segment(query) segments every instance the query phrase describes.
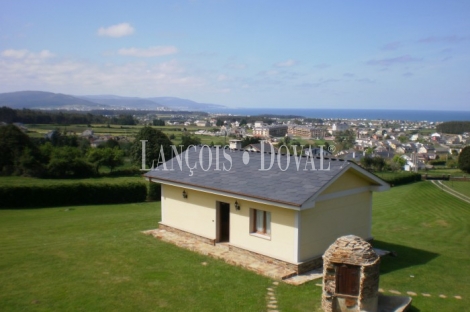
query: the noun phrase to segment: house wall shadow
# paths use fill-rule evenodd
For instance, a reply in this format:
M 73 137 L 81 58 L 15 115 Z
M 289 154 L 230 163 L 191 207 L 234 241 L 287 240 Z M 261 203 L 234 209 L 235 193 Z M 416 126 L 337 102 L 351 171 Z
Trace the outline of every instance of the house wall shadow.
M 377 248 L 393 252 L 393 254 L 382 257 L 381 261 L 380 270 L 381 274 L 384 274 L 409 267 L 425 264 L 439 256 L 439 254 L 406 246 L 394 244 L 387 242 L 376 240 L 374 240 L 372 244 L 374 248 Z

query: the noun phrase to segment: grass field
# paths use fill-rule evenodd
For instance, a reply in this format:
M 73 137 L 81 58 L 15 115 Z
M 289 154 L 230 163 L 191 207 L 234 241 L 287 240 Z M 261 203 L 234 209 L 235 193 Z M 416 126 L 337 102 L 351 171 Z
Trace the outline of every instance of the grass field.
M 139 231 L 155 228 L 160 217 L 159 203 L 70 207 L 25 210 L 0 210 L 0 308 L 6 311 L 61 311 L 65 310 L 116 311 L 266 311 L 266 288 L 271 286 L 272 280 L 210 258 L 193 253 L 144 235 Z M 440 190 L 429 182 L 421 182 L 396 188 L 374 195 L 373 216 L 373 232 L 376 246 L 395 251 L 398 256 L 382 258 L 380 287 L 386 291 L 395 290 L 402 292 L 413 291 L 420 295 L 413 297 L 413 311 L 465 311 L 469 303 L 470 287 L 467 274 L 470 268 L 469 205 Z M 301 286 L 292 286 L 282 283 L 275 289 L 280 311 L 319 311 L 322 287 L 315 286 L 317 280 Z M 432 297 L 423 297 L 421 293 L 429 293 Z M 447 298 L 438 298 L 443 293 Z M 463 299 L 454 299 L 459 294 Z
M 438 176 L 447 175 L 460 177 L 465 175 L 469 176 L 466 173 L 459 169 L 434 169 L 425 171 L 423 170 L 418 172 L 421 173 L 423 175 L 425 174 Z
M 444 192 L 430 182 L 426 181 L 392 188 L 389 192 L 374 194 L 373 217 L 373 235 L 375 239 L 374 246 L 397 252 L 398 257 L 385 257 L 381 264 L 381 281 L 380 286 L 385 290 L 397 290 L 404 293 L 410 290 L 419 294 L 430 293 L 431 297 L 418 296 L 413 298 L 413 306 L 421 311 L 464 311 L 468 308 L 470 288 L 467 273 L 470 269 L 470 254 L 468 250 L 470 243 L 470 205 Z M 456 295 L 463 296 L 462 301 L 451 297 Z M 447 295 L 447 299 L 439 298 L 440 294 Z
M 447 186 L 464 195 L 468 197 L 470 197 L 470 182 L 466 181 L 440 181 L 443 183 Z
M 179 248 L 142 234 L 142 230 L 155 228 L 160 217 L 159 202 L 138 204 L 53 208 L 17 211 L 0 211 L 0 310 L 5 311 L 177 311 L 262 311 L 265 304 L 264 296 L 270 280 L 236 267 Z M 202 262 L 209 263 L 203 267 Z

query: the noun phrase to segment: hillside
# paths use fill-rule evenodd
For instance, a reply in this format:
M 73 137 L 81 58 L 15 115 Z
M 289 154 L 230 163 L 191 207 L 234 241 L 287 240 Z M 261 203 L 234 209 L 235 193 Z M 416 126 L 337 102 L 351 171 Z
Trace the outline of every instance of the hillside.
M 93 95 L 75 96 L 50 92 L 36 91 L 18 91 L 20 92 L 0 93 L 0 107 L 4 106 L 17 109 L 27 108 L 28 109 L 48 109 L 79 110 L 86 111 L 90 110 L 107 109 L 156 110 L 164 108 L 171 110 L 201 110 L 219 108 L 224 108 L 225 106 L 216 104 L 200 103 L 187 99 L 183 99 L 175 97 L 153 97 L 149 98 L 131 97 L 127 97 L 112 95 Z
M 5 93 L 0 94 L 0 107 L 5 106 L 17 109 L 25 108 L 38 109 L 79 109 L 83 110 L 88 108 L 89 109 L 108 108 L 108 105 L 99 104 L 88 100 L 75 97 L 70 95 L 47 92 L 39 91 L 21 91 L 17 92 Z
M 136 97 L 124 97 L 112 95 L 87 95 L 83 96 L 76 96 L 79 98 L 83 99 L 97 103 L 113 107 L 127 108 L 140 109 L 151 110 L 155 110 L 164 106 L 155 101 L 150 100 Z

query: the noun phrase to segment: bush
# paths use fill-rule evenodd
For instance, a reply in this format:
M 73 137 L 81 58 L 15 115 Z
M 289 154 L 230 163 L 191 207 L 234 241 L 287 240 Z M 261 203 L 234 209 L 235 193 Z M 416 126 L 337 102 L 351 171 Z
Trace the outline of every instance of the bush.
M 421 174 L 419 173 L 410 172 L 408 173 L 404 173 L 393 175 L 380 177 L 385 181 L 388 182 L 391 186 L 395 186 L 407 184 L 415 182 L 421 181 Z
M 161 184 L 152 182 L 149 182 L 148 188 L 148 192 L 147 199 L 150 201 L 160 201 L 161 199 Z
M 0 202 L 0 208 L 33 208 L 59 206 L 107 204 L 124 203 L 141 202 L 146 200 L 147 190 L 145 183 L 135 182 L 130 182 L 121 184 L 99 183 L 78 183 L 58 185 L 44 186 L 37 185 L 31 186 L 4 186 L 0 187 L 0 198 L 3 198 Z
M 140 171 L 140 169 L 136 167 L 129 167 L 127 168 L 119 168 L 113 171 L 107 173 L 103 173 L 101 174 L 102 176 L 115 177 L 123 177 L 140 176 L 142 175 L 142 171 Z

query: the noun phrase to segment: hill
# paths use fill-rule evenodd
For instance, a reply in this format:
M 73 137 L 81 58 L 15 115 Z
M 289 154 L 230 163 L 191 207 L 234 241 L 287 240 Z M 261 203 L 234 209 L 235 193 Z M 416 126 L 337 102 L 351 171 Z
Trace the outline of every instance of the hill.
M 99 104 L 88 100 L 75 97 L 70 95 L 39 91 L 21 91 L 17 92 L 5 93 L 0 94 L 0 107 L 5 106 L 18 109 L 24 108 L 39 109 L 77 109 L 82 110 L 91 109 L 108 108 L 108 105 Z
M 164 106 L 155 101 L 150 100 L 136 97 L 126 97 L 111 95 L 87 95 L 83 96 L 76 96 L 79 98 L 91 101 L 97 103 L 113 107 L 124 108 L 129 108 L 147 110 L 155 110 Z
M 28 109 L 43 109 L 80 110 L 84 111 L 106 109 L 117 110 L 158 110 L 162 109 L 173 110 L 201 110 L 219 108 L 225 108 L 225 106 L 216 104 L 201 103 L 186 99 L 174 97 L 153 97 L 149 98 L 131 97 L 127 97 L 112 95 L 92 95 L 76 96 L 57 93 L 38 91 L 18 91 L 20 92 L 0 93 L 0 107 L 4 106 L 17 109 L 27 108 Z
M 159 103 L 166 107 L 174 109 L 183 110 L 200 110 L 218 108 L 226 108 L 224 105 L 204 103 L 199 103 L 191 100 L 174 97 L 153 97 L 147 99 L 155 102 Z

